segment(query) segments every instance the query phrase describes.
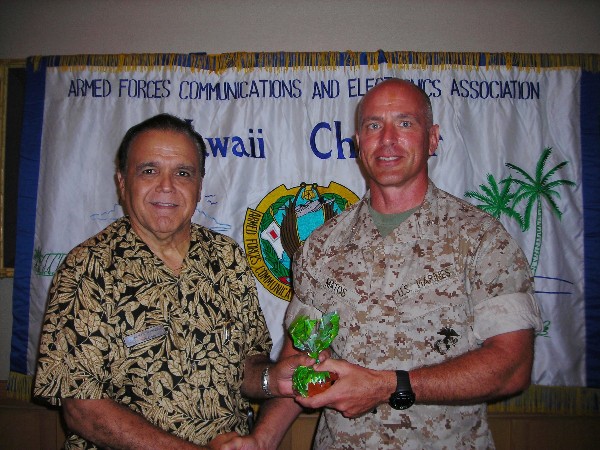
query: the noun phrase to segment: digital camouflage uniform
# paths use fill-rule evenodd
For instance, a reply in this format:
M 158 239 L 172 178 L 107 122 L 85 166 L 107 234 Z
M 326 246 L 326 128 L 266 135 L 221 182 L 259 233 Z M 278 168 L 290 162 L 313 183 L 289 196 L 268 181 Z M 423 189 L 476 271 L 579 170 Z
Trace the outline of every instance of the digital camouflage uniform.
M 296 255 L 293 266 L 295 295 L 286 314 L 287 325 L 298 314 L 320 315 L 335 310 L 340 314 L 339 334 L 332 344 L 333 356 L 371 369 L 384 370 L 405 370 L 436 364 L 479 347 L 485 339 L 501 333 L 530 328 L 541 329 L 538 307 L 533 296 L 532 278 L 527 261 L 519 247 L 497 220 L 473 206 L 438 189 L 430 182 L 424 201 L 420 208 L 385 238 L 381 237 L 369 213 L 369 193 L 360 201 L 313 232 Z M 464 406 L 415 405 L 405 411 L 398 411 L 385 404 L 378 406 L 376 415 L 369 413 L 357 419 L 347 419 L 334 410 L 326 409 L 320 421 L 315 442 L 315 449 L 364 449 L 493 448 L 484 404 Z
M 234 430 L 242 434 L 248 434 L 246 410 L 248 403 L 240 394 L 245 357 L 257 354 L 270 355 L 271 341 L 259 304 L 253 278 L 240 248 L 232 239 L 192 223 L 190 248 L 178 277 L 133 233 L 128 217 L 123 217 L 71 251 L 53 281 L 43 328 L 34 394 L 56 405 L 63 398 L 94 399 L 110 398 L 131 408 L 159 427 L 192 442 L 204 444 L 220 433 Z M 66 448 L 96 448 L 76 435 L 67 438 Z

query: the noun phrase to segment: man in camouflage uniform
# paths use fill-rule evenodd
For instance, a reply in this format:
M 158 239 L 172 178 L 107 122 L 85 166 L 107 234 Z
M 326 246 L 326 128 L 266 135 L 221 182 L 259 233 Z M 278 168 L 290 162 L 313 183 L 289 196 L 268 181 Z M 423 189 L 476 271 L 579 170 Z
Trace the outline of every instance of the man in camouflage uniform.
M 269 363 L 271 340 L 259 304 L 254 280 L 241 250 L 233 240 L 191 222 L 199 197 L 204 171 L 204 142 L 188 123 L 163 113 L 131 128 L 125 136 L 119 149 L 117 177 L 121 199 L 127 214 L 71 251 L 53 281 L 43 328 L 34 392 L 36 397 L 61 406 L 69 432 L 65 448 L 130 448 L 159 449 L 214 448 L 234 436 L 248 433 L 248 397 L 260 398 L 268 395 L 292 395 L 291 376 L 294 366 L 315 362 L 306 356 L 276 365 Z
M 540 312 L 533 296 L 532 276 L 522 251 L 498 221 L 471 205 L 435 187 L 428 177 L 427 161 L 437 148 L 440 130 L 433 123 L 430 100 L 424 92 L 407 81 L 394 79 L 382 82 L 368 92 L 359 106 L 357 140 L 369 190 L 363 199 L 313 232 L 294 259 L 294 297 L 285 316 L 287 325 L 300 313 L 317 317 L 334 310 L 340 314 L 339 334 L 332 346 L 332 357 L 316 367 L 338 373 L 339 379 L 324 393 L 308 398 L 297 397 L 296 402 L 308 408 L 324 408 L 313 447 L 317 449 L 454 449 L 495 447 L 487 423 L 485 401 L 518 393 L 529 385 L 533 359 L 534 330 L 541 329 Z M 228 449 L 242 443 L 247 448 L 273 448 L 301 409 L 287 398 L 268 401 L 261 419 L 250 438 L 231 440 Z M 296 353 L 288 339 L 283 348 L 282 358 Z

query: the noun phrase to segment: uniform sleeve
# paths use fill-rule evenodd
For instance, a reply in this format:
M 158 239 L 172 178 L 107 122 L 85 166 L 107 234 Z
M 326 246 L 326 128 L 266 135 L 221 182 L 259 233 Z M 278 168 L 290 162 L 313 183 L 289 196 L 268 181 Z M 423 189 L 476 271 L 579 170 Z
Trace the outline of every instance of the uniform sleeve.
M 99 399 L 105 397 L 105 388 L 107 376 L 106 361 L 109 345 L 103 332 L 103 320 L 105 316 L 102 306 L 102 300 L 104 293 L 104 284 L 102 266 L 92 252 L 85 248 L 79 248 L 72 251 L 67 257 L 64 264 L 55 275 L 49 293 L 49 298 L 42 329 L 33 395 L 55 405 L 60 405 L 60 398 Z
M 485 233 L 474 259 L 474 263 L 469 275 L 475 320 L 474 325 L 474 333 L 477 339 L 482 342 L 487 338 L 500 334 L 523 329 L 533 329 L 539 332 L 542 328 L 540 309 L 534 296 L 533 279 L 527 259 L 516 242 L 499 222 Z
M 285 333 L 293 320 L 301 314 L 313 319 L 318 319 L 322 317 L 323 313 L 310 302 L 315 298 L 315 279 L 311 274 L 311 269 L 308 263 L 310 259 L 309 253 L 314 240 L 309 237 L 296 253 L 293 259 L 292 269 L 293 277 L 294 294 L 286 311 L 284 322 Z

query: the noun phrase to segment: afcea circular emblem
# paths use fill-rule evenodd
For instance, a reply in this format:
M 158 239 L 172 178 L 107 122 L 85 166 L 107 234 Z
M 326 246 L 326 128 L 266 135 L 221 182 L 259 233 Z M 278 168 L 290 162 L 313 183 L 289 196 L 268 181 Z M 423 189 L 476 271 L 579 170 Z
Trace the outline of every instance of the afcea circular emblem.
M 263 287 L 279 298 L 287 301 L 291 301 L 291 259 L 295 252 L 312 232 L 330 218 L 340 213 L 350 205 L 358 201 L 357 194 L 337 183 L 332 182 L 326 187 L 305 183 L 289 189 L 282 184 L 273 190 L 263 198 L 255 209 L 247 208 L 243 230 L 244 247 L 249 264 L 254 274 Z

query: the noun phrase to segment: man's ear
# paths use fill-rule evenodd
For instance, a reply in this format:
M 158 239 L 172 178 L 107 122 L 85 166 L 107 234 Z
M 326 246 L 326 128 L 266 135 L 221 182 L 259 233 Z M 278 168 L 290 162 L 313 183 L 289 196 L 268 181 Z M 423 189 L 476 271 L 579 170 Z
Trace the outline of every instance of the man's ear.
M 429 131 L 429 155 L 432 156 L 435 152 L 437 149 L 439 142 L 440 135 L 439 130 L 439 125 L 435 124 L 437 125 L 432 125 L 432 126 Z
M 360 149 L 359 136 L 358 132 L 355 132 L 354 137 L 354 139 L 356 147 L 356 151 L 359 158 L 360 158 Z
M 122 172 L 117 171 L 116 176 L 117 186 L 119 198 L 120 201 L 123 202 L 124 195 L 125 189 L 125 177 L 120 173 Z

